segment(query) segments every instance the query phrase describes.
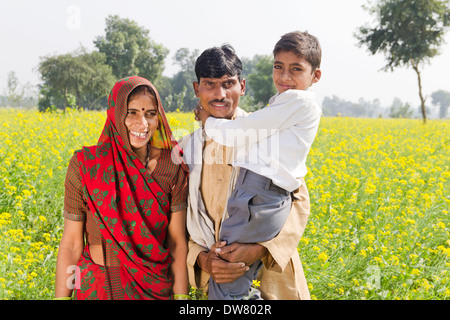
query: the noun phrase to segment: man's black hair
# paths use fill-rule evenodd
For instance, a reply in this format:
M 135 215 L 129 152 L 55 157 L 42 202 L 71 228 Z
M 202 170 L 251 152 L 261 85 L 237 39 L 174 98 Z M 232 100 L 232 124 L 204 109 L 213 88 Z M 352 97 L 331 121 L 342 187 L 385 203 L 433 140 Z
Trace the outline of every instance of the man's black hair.
M 232 76 L 238 75 L 239 82 L 242 71 L 242 63 L 235 53 L 234 49 L 230 44 L 225 44 L 220 47 L 214 47 L 206 50 L 196 59 L 195 70 L 198 83 L 201 77 L 206 78 L 220 78 L 225 75 L 233 77 Z

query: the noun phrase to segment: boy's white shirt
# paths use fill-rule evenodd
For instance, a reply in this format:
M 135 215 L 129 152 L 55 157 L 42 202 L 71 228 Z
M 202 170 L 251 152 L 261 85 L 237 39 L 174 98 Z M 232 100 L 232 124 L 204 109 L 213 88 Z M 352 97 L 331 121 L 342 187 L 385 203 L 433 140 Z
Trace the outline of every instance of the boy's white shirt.
M 178 141 L 179 145 L 183 150 L 183 161 L 189 166 L 189 183 L 188 202 L 186 224 L 191 239 L 203 247 L 209 249 L 216 242 L 214 222 L 206 210 L 200 190 L 203 162 L 203 145 L 206 138 L 203 133 L 205 131 L 200 128 L 190 134 L 185 136 Z M 230 194 L 234 185 L 234 181 L 236 178 L 236 168 L 233 168 L 232 176 L 229 182 L 228 194 Z M 236 118 L 248 116 L 248 113 L 238 107 L 235 112 Z M 222 216 L 222 220 L 228 216 L 225 205 L 225 211 Z
M 301 184 L 300 179 L 307 174 L 306 159 L 317 132 L 322 111 L 317 103 L 314 91 L 294 90 L 288 90 L 280 94 L 277 94 L 270 99 L 269 105 L 245 117 L 241 117 L 234 120 L 218 119 L 210 116 L 205 123 L 205 133 L 219 144 L 234 147 L 234 159 L 233 166 L 242 167 L 271 179 L 273 183 L 290 192 L 296 190 Z

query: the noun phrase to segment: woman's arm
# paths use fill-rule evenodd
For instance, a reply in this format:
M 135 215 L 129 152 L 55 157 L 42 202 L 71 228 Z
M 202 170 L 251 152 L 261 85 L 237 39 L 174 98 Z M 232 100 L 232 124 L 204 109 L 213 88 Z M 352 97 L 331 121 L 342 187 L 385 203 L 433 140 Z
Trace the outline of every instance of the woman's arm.
M 56 265 L 55 284 L 55 297 L 69 297 L 72 295 L 73 287 L 68 282 L 68 278 L 74 275 L 69 271 L 68 273 L 69 268 L 77 265 L 84 247 L 84 221 L 75 221 L 67 219 L 64 219 L 64 229 L 59 248 Z
M 187 252 L 188 250 L 186 234 L 186 209 L 171 213 L 169 222 L 167 240 L 168 247 L 172 258 L 172 263 L 170 269 L 170 271 L 174 280 L 173 289 L 173 293 L 186 295 L 189 291 L 187 269 Z

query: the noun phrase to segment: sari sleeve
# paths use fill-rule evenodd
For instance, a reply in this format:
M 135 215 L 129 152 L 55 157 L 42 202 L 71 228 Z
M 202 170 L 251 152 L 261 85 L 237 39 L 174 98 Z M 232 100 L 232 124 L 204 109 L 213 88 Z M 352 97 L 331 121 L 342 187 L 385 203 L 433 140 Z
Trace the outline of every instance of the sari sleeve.
M 83 195 L 83 190 L 81 178 L 78 161 L 75 153 L 70 160 L 67 171 L 66 175 L 65 184 L 64 207 L 64 217 L 70 220 L 79 221 L 86 221 L 86 204 Z
M 187 208 L 187 194 L 188 190 L 187 185 L 188 187 L 187 180 L 187 172 L 183 169 L 181 165 L 177 165 L 178 169 L 175 178 L 175 183 L 172 189 L 171 194 L 171 204 L 170 213 L 180 211 Z

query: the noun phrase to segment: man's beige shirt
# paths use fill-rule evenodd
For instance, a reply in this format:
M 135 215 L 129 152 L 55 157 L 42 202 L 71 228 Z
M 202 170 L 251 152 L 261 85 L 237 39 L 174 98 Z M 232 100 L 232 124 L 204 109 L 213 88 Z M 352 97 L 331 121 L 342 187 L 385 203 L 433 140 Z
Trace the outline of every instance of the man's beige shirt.
M 260 244 L 267 248 L 269 253 L 262 260 L 264 266 L 257 277 L 261 283 L 260 290 L 264 300 L 309 300 L 310 296 L 299 255 L 297 251 L 297 246 L 305 228 L 310 211 L 308 191 L 303 180 L 302 185 L 293 193 L 299 200 L 294 200 L 287 222 L 278 235 L 273 239 Z M 220 145 L 210 140 L 203 145 L 204 157 L 202 168 L 200 190 L 206 210 L 212 221 L 214 221 L 216 240 L 218 240 L 219 230 L 227 200 L 229 182 L 232 170 L 230 152 L 229 148 Z M 190 286 L 207 291 L 210 275 L 199 268 L 197 261 L 199 253 L 207 250 L 190 239 L 187 262 Z

